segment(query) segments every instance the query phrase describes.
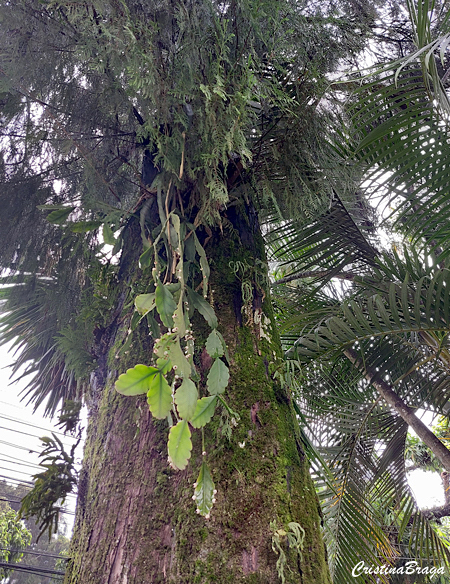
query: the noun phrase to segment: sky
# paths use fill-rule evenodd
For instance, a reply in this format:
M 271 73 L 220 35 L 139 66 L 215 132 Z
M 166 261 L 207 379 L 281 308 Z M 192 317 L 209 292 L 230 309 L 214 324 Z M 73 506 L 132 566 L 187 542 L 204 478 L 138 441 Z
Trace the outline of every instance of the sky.
M 20 391 L 26 385 L 25 381 L 11 384 L 9 365 L 13 360 L 12 354 L 7 352 L 6 347 L 0 346 L 0 478 L 13 485 L 32 480 L 32 475 L 43 470 L 39 465 L 39 454 L 42 450 L 42 444 L 39 437 L 50 436 L 53 431 L 69 451 L 76 439 L 71 436 L 65 436 L 61 432 L 48 417 L 43 417 L 43 406 L 34 413 L 32 406 L 26 406 L 26 401 L 21 401 Z M 69 511 L 63 515 L 70 532 L 73 525 L 76 498 L 75 494 L 68 497 L 64 507 Z M 77 447 L 77 458 L 81 463 L 82 451 L 82 444 Z

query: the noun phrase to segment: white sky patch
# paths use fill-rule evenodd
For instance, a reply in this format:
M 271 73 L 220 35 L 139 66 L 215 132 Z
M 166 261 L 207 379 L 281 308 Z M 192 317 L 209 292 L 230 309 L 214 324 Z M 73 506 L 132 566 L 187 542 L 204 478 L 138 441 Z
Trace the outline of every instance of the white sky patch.
M 408 482 L 410 486 L 417 503 L 421 509 L 434 507 L 444 505 L 445 500 L 443 487 L 441 479 L 438 473 L 416 469 L 409 474 L 408 478 Z
M 26 406 L 27 400 L 21 401 L 19 394 L 28 381 L 26 378 L 17 383 L 11 383 L 10 375 L 11 371 L 8 366 L 14 360 L 12 353 L 8 353 L 7 346 L 0 346 L 0 480 L 4 480 L 14 486 L 21 482 L 25 484 L 32 481 L 32 476 L 44 470 L 39 464 L 39 454 L 43 448 L 39 437 L 50 436 L 53 431 L 62 442 L 66 450 L 70 451 L 71 446 L 77 441 L 75 437 L 62 435 L 61 428 L 57 428 L 51 419 L 43 416 L 44 408 L 40 407 L 34 414 L 32 405 Z M 64 513 L 62 518 L 67 525 L 69 537 L 73 528 L 76 494 L 70 494 L 63 507 L 70 513 Z M 77 454 L 77 467 L 81 463 L 82 447 L 80 442 Z

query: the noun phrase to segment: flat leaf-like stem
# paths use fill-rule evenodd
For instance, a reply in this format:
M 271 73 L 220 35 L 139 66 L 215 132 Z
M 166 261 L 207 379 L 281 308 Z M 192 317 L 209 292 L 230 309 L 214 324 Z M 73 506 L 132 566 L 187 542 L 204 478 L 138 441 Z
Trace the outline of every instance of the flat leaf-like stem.
M 192 446 L 191 437 L 191 433 L 187 420 L 181 420 L 177 425 L 172 427 L 169 433 L 168 448 L 169 462 L 177 469 L 182 470 L 186 467 L 191 455 Z
M 145 394 L 148 392 L 150 385 L 150 380 L 159 371 L 155 367 L 145 366 L 147 365 L 138 364 L 133 369 L 128 369 L 126 373 L 120 375 L 115 385 L 116 390 L 123 395 L 130 396 Z

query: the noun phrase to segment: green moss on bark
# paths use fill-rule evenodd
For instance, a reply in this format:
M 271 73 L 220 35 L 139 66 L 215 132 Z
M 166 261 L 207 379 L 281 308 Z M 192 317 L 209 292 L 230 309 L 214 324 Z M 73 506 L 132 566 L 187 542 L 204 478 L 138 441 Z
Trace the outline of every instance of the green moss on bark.
M 116 393 L 113 386 L 116 376 L 139 362 L 149 364 L 151 349 L 148 334 L 141 328 L 128 355 L 118 353 L 124 337 L 119 334 L 109 352 L 107 381 L 92 412 L 85 454 L 86 491 L 80 504 L 72 552 L 73 560 L 65 584 L 97 584 L 101 582 L 139 584 L 159 582 L 183 584 L 230 583 L 275 584 L 280 581 L 276 569 L 277 555 L 272 551 L 273 522 L 285 529 L 290 521 L 299 523 L 306 533 L 301 562 L 286 547 L 287 563 L 285 574 L 287 584 L 329 584 L 329 579 L 319 522 L 318 500 L 311 481 L 305 456 L 296 440 L 295 422 L 289 397 L 274 375 L 281 366 L 281 350 L 266 292 L 254 281 L 254 302 L 242 311 L 242 281 L 229 272 L 230 261 L 254 261 L 263 258 L 260 244 L 256 242 L 252 249 L 245 248 L 232 239 L 224 240 L 217 232 L 207 251 L 211 265 L 210 297 L 219 320 L 219 328 L 227 343 L 230 354 L 230 383 L 224 396 L 231 408 L 239 414 L 240 420 L 229 438 L 223 433 L 223 421 L 229 415 L 219 407 L 212 421 L 205 429 L 206 457 L 217 489 L 216 502 L 208 520 L 197 515 L 191 498 L 202 455 L 201 432 L 194 432 L 192 458 L 186 470 L 177 473 L 168 467 L 166 446 L 168 431 L 166 422 L 151 420 L 144 397 L 126 398 Z M 210 330 L 198 314 L 192 321 L 197 344 L 205 339 Z M 200 350 L 196 357 L 201 371 L 202 355 Z M 265 330 L 261 329 L 260 317 L 265 316 Z

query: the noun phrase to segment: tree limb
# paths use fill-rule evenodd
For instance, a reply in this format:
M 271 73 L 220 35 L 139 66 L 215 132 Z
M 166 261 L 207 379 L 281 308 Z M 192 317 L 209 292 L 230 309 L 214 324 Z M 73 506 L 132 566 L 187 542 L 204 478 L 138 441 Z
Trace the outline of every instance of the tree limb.
M 407 405 L 396 393 L 386 381 L 382 380 L 374 369 L 364 364 L 356 351 L 348 347 L 344 352 L 345 356 L 361 371 L 363 372 L 365 377 L 383 398 L 402 418 L 416 433 L 419 437 L 430 449 L 446 470 L 450 472 L 450 452 L 444 445 L 415 414 L 415 410 Z
M 330 275 L 335 278 L 345 280 L 353 280 L 357 275 L 356 273 L 348 271 L 334 274 L 332 270 L 310 270 L 312 271 L 307 271 L 291 274 L 274 282 L 273 285 L 277 285 L 290 282 L 297 279 L 309 278 L 316 277 L 316 278 L 329 276 Z

